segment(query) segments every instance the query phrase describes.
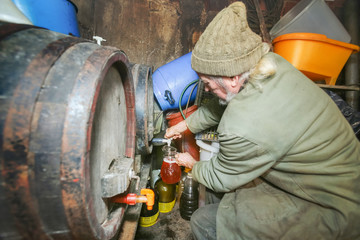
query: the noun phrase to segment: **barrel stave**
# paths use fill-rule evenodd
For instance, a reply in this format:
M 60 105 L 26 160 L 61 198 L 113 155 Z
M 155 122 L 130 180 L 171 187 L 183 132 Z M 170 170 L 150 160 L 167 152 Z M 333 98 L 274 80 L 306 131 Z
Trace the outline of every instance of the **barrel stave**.
M 4 185 L 4 194 L 7 198 L 4 206 L 9 206 L 11 213 L 9 217 L 9 222 L 13 222 L 21 236 L 28 239 L 34 238 L 41 239 L 47 239 L 48 235 L 42 231 L 42 226 L 40 218 L 37 215 L 38 206 L 36 200 L 33 196 L 34 183 L 34 175 L 33 171 L 34 161 L 32 156 L 29 152 L 29 144 L 30 122 L 32 116 L 32 112 L 38 91 L 41 87 L 44 71 L 40 71 L 35 74 L 33 69 L 37 64 L 42 65 L 42 64 L 56 61 L 57 57 L 51 54 L 47 48 L 52 48 L 51 43 L 58 41 L 66 35 L 60 34 L 48 34 L 46 30 L 38 29 L 28 29 L 23 32 L 17 32 L 12 35 L 6 37 L 2 36 L 1 47 L 0 66 L 2 74 L 1 83 L 5 85 L 2 94 L 4 100 L 2 106 L 2 111 L 6 112 L 1 122 L 2 156 L 0 160 L 2 163 L 2 173 Z M 44 56 L 47 56 L 47 62 L 42 61 Z M 16 232 L 15 228 L 6 231 Z
M 132 76 L 130 72 L 127 56 L 116 48 L 99 46 L 89 41 L 30 26 L 19 26 L 0 23 L 0 71 L 5 74 L 0 74 L 0 143 L 0 204 L 7 208 L 0 211 L 0 238 L 15 239 L 112 239 L 118 231 L 125 211 L 125 206 L 112 204 L 106 199 L 101 198 L 99 181 L 101 177 L 114 157 L 124 156 L 134 158 L 135 154 L 135 94 Z
M 131 64 L 131 69 L 134 81 L 135 88 L 136 108 L 136 139 L 136 153 L 144 156 L 151 154 L 152 150 L 151 140 L 153 137 L 154 130 L 153 121 L 153 93 L 152 72 L 152 68 L 148 66 L 140 64 Z

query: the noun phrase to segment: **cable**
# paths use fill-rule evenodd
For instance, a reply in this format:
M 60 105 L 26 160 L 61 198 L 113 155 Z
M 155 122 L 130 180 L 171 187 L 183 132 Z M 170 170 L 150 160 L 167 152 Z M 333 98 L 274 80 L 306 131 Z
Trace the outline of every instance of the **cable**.
M 189 104 L 190 104 L 191 97 L 193 92 L 196 87 L 197 85 L 198 87 L 199 82 L 198 82 L 196 83 L 195 83 L 191 90 L 190 94 L 189 95 L 187 103 L 185 109 L 185 115 L 184 113 L 185 117 L 186 117 Z
M 199 79 L 197 79 L 191 82 L 185 87 L 180 96 L 179 101 L 179 106 L 180 112 L 183 118 L 186 119 L 185 115 L 183 113 L 181 105 L 182 99 L 185 92 L 192 84 L 197 83 L 198 83 Z M 189 97 L 190 98 L 192 93 L 191 93 Z

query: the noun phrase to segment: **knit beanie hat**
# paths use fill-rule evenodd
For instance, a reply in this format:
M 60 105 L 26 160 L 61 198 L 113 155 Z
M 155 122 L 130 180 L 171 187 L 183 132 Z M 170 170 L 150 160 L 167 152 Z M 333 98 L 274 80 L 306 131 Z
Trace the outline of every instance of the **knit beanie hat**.
M 196 44 L 192 53 L 191 63 L 194 70 L 200 73 L 213 76 L 222 76 L 233 77 L 249 70 L 256 65 L 263 55 L 262 46 L 262 39 L 249 28 L 246 15 L 246 8 L 243 3 L 238 1 L 233 3 L 226 8 L 219 12 L 206 28 Z

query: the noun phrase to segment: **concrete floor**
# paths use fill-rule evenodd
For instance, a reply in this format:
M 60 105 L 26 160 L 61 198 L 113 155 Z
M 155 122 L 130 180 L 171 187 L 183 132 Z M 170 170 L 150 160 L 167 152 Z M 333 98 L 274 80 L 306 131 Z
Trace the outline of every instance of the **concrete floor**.
M 157 222 L 152 226 L 148 227 L 144 227 L 138 226 L 135 238 L 135 240 L 193 240 L 193 239 L 189 223 L 190 222 L 180 217 L 179 205 L 177 201 L 172 211 L 168 213 L 160 213 Z

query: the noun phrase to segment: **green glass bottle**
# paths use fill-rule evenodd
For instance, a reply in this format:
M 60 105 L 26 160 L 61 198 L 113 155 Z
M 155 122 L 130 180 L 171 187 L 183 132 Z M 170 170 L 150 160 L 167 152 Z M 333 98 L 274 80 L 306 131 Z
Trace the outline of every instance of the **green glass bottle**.
M 170 212 L 173 208 L 175 204 L 176 198 L 175 199 L 176 193 L 176 184 L 168 184 L 162 181 L 163 180 L 158 180 L 155 184 L 155 188 L 159 197 L 159 210 L 161 213 L 165 213 Z

